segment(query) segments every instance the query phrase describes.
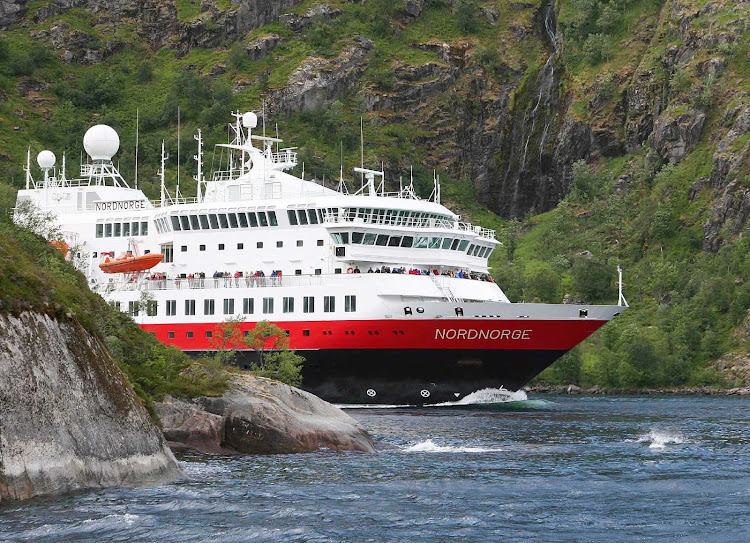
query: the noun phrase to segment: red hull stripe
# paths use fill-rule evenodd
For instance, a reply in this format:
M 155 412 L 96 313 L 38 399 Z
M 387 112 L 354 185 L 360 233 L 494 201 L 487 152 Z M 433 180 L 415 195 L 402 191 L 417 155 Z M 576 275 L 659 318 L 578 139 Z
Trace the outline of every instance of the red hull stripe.
M 573 320 L 557 320 L 517 321 L 484 319 L 472 320 L 441 319 L 437 320 L 374 320 L 352 321 L 301 321 L 276 323 L 281 329 L 288 330 L 291 348 L 303 350 L 356 349 L 418 349 L 569 350 L 582 341 L 608 321 L 579 319 Z M 157 339 L 185 351 L 211 350 L 211 337 L 207 337 L 207 331 L 216 336 L 216 323 L 170 323 L 140 325 L 143 329 L 154 334 Z M 239 323 L 242 331 L 254 328 L 255 323 Z

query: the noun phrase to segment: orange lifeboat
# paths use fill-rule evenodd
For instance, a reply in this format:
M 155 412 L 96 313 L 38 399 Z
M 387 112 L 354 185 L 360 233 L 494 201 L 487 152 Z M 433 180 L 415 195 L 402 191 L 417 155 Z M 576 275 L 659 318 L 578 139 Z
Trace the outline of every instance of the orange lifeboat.
M 68 244 L 64 241 L 57 240 L 53 240 L 49 242 L 51 243 L 50 244 L 61 252 L 64 258 L 67 258 L 69 250 L 69 248 Z
M 149 270 L 161 262 L 165 254 L 155 253 L 150 253 L 140 256 L 126 255 L 120 258 L 114 259 L 107 258 L 104 262 L 99 265 L 100 269 L 105 273 L 134 273 Z

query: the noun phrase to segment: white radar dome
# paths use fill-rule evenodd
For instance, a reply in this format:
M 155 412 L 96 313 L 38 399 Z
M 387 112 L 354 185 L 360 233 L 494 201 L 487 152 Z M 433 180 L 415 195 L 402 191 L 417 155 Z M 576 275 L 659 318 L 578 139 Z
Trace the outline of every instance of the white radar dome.
M 112 128 L 106 125 L 95 125 L 88 130 L 84 136 L 83 140 L 84 148 L 88 155 L 94 160 L 110 160 L 118 152 L 120 141 L 117 132 Z
M 258 119 L 256 114 L 252 112 L 246 112 L 243 116 L 243 120 L 242 120 L 244 128 L 256 128 L 257 126 Z
M 56 156 L 52 151 L 46 150 L 42 150 L 37 156 L 37 163 L 41 169 L 50 169 L 54 167 L 56 160 Z

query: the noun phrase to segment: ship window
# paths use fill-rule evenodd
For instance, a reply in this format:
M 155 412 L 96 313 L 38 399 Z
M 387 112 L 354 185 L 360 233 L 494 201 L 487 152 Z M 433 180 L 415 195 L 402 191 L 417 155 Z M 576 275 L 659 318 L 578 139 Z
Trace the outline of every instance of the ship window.
M 313 313 L 314 311 L 314 297 L 312 296 L 306 296 L 304 297 L 303 298 L 303 313 Z
M 428 238 L 426 237 L 417 237 L 415 238 L 414 247 L 417 248 L 427 248 L 428 244 Z
M 97 258 L 97 252 L 93 252 L 92 254 L 92 258 Z
M 334 244 L 341 244 L 342 242 L 342 237 L 340 233 L 331 233 L 331 237 L 332 239 Z
M 269 314 L 273 313 L 274 309 L 274 298 L 263 298 L 263 313 L 265 314 Z
M 275 211 L 268 211 L 267 213 L 268 217 L 269 225 L 272 226 L 278 226 L 278 223 Z
M 171 332 L 168 332 L 168 337 L 169 339 L 173 339 L 175 337 L 175 333 L 173 331 L 169 331 Z
M 258 227 L 258 221 L 255 213 L 253 212 L 248 212 L 247 214 L 249 222 L 251 227 Z
M 335 274 L 341 274 L 342 272 L 342 268 L 336 268 L 334 271 Z
M 460 244 L 459 242 L 458 250 L 460 251 L 464 251 L 469 243 L 469 241 L 467 240 L 461 240 Z
M 268 222 L 267 220 L 266 213 L 261 211 L 262 212 L 257 212 L 258 219 L 259 223 L 262 227 L 264 227 L 268 226 Z
M 181 252 L 187 252 L 187 246 L 183 245 L 182 247 L 181 245 Z
M 404 236 L 402 239 L 401 247 L 412 247 L 413 243 L 413 237 L 409 236 Z
M 365 233 L 363 241 L 364 246 L 365 245 L 374 245 L 375 243 L 375 234 L 371 233 Z
M 324 241 L 323 239 L 319 239 L 318 241 L 317 239 L 317 246 L 322 246 L 324 245 Z
M 227 216 L 226 214 L 220 213 L 218 216 L 220 226 L 223 230 L 229 227 Z
M 307 216 L 305 210 L 298 210 L 297 212 L 299 223 L 302 225 L 307 225 L 308 223 Z
M 345 257 L 346 253 L 346 248 L 342 246 L 335 248 L 335 256 L 338 257 Z
M 189 316 L 194 315 L 195 315 L 196 307 L 195 300 L 185 300 L 185 315 Z
M 199 251 L 204 251 L 206 250 L 206 246 L 205 244 L 201 244 L 199 247 Z
M 468 249 L 467 252 L 468 255 L 473 256 L 473 253 L 476 246 L 474 244 L 470 244 Z
M 101 238 L 103 237 L 104 225 L 102 224 L 97 224 L 96 227 L 96 236 L 97 238 Z
M 244 298 L 243 301 L 243 314 L 253 314 L 254 312 L 254 298 Z
M 320 275 L 322 274 L 322 270 L 320 269 L 315 269 L 314 272 L 315 275 Z
M 129 237 L 130 235 L 130 224 L 131 223 L 127 222 L 123 224 L 123 236 L 125 237 Z M 164 230 L 168 232 L 168 227 L 166 221 L 166 219 L 161 219 L 164 223 Z
M 190 215 L 190 219 L 191 227 L 194 230 L 199 230 L 200 228 L 199 220 L 197 215 Z
M 209 220 L 207 215 L 199 215 L 199 217 L 200 225 L 201 229 L 210 229 Z
M 225 248 L 225 244 L 218 244 L 218 250 L 223 251 Z
M 112 235 L 112 224 L 110 223 L 104 225 L 104 233 L 105 237 L 111 237 Z
M 239 222 L 240 227 L 245 228 L 249 227 L 248 226 L 247 217 L 245 213 L 237 213 L 237 218 Z
M 148 301 L 147 304 L 146 308 L 147 316 L 157 316 L 158 310 L 158 302 L 156 301 Z
M 205 299 L 204 302 L 204 315 L 213 315 L 215 312 L 215 300 L 211 299 Z
M 231 299 L 224 299 L 223 302 L 223 311 L 224 315 L 229 315 L 234 314 L 234 299 L 230 298 Z
M 376 239 L 376 245 L 379 246 L 386 246 L 388 242 L 388 236 L 386 235 L 378 235 Z
M 401 242 L 401 236 L 391 236 L 389 240 L 388 241 L 388 246 L 391 247 L 399 247 Z
M 453 250 L 457 250 L 459 245 L 460 241 L 459 239 L 454 239 L 451 245 L 450 249 Z
M 209 218 L 211 229 L 219 229 L 218 218 L 216 214 L 211 214 L 210 213 Z
M 211 338 L 212 336 L 212 331 L 205 331 L 205 337 L 207 338 Z
M 188 217 L 183 215 L 184 216 L 179 216 L 180 223 L 182 228 L 182 230 L 190 230 L 189 218 Z
M 277 248 L 282 248 L 283 246 L 283 241 L 277 241 L 276 244 Z
M 364 236 L 364 233 L 360 232 L 352 232 L 352 243 L 355 244 L 361 244 Z
M 318 224 L 318 220 L 316 210 L 314 209 L 308 209 L 307 212 L 310 225 L 311 224 Z
M 135 317 L 139 315 L 139 305 L 140 305 L 138 301 L 129 301 L 128 304 L 128 314 L 131 316 Z
M 237 217 L 235 213 L 229 213 L 228 215 L 229 223 L 231 228 L 237 228 L 238 224 Z
M 323 211 L 322 209 L 318 209 L 317 212 L 320 224 L 324 222 L 324 216 Z
M 292 297 L 283 297 L 283 313 L 293 313 L 294 311 L 294 298 Z
M 335 312 L 335 296 L 324 296 L 324 312 Z
M 293 210 L 287 210 L 288 216 L 289 221 L 290 225 L 298 225 L 298 222 L 296 212 Z
M 488 248 L 487 254 L 487 258 L 489 258 L 490 257 L 492 252 L 493 252 L 493 249 L 492 248 Z
M 170 263 L 174 262 L 174 250 L 172 245 L 165 245 L 162 247 L 162 251 L 164 255 L 164 262 L 166 263 Z
M 452 239 L 453 238 L 444 238 L 443 241 L 442 245 L 442 249 L 449 249 L 451 245 Z
M 440 249 L 442 238 L 438 237 L 430 237 L 429 240 L 429 248 L 432 249 Z
M 345 232 L 341 233 L 342 244 L 349 244 L 349 234 L 348 232 Z
M 239 250 L 243 250 L 244 248 L 244 243 L 237 243 L 237 249 Z
M 307 337 L 310 336 L 310 330 L 308 329 L 303 329 L 303 336 Z
M 346 296 L 345 297 L 345 312 L 355 312 L 356 310 L 356 296 L 354 295 L 348 295 Z
M 295 271 L 295 275 L 300 275 L 302 274 L 302 270 L 300 269 L 296 269 Z
M 169 316 L 175 316 L 176 314 L 176 300 L 167 300 L 166 303 L 166 315 Z
M 141 232 L 140 235 L 145 236 L 149 235 L 148 234 L 148 222 L 141 222 L 140 224 L 140 228 Z
M 193 338 L 193 332 L 191 331 L 187 331 L 186 333 L 186 337 L 189 338 Z
M 120 237 L 121 235 L 121 223 L 116 223 L 112 226 L 114 226 L 114 234 L 113 232 L 114 237 Z
M 303 245 L 303 240 L 297 240 L 296 242 L 296 246 L 298 247 L 302 247 Z

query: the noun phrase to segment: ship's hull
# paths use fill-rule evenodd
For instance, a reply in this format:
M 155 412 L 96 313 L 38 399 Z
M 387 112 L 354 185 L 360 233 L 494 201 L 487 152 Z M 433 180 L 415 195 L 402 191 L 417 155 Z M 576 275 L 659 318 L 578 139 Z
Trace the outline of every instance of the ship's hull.
M 277 322 L 289 335 L 291 347 L 305 358 L 302 387 L 328 401 L 341 404 L 429 404 L 459 400 L 471 393 L 484 388 L 518 389 L 608 321 L 599 319 L 531 320 L 530 319 L 443 319 Z M 143 325 L 160 340 L 186 351 L 197 353 L 211 350 L 215 324 L 192 324 Z M 239 358 L 239 365 L 249 368 L 254 355 L 253 351 L 242 351 Z M 254 323 L 241 322 L 238 326 L 244 330 L 252 328 Z

